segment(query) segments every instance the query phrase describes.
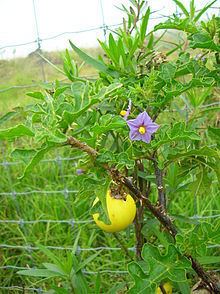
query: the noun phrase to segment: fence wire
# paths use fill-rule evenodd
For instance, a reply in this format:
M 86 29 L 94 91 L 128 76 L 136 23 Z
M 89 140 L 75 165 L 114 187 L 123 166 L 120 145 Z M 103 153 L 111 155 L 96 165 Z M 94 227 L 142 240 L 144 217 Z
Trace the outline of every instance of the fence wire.
M 42 290 L 42 288 L 25 287 L 18 286 L 14 285 L 16 286 L 0 286 L 0 289 L 4 290 L 13 291 L 17 290 L 22 292 L 25 293 L 24 291 L 29 291 L 39 293 L 39 294 L 46 293 L 46 292 Z
M 68 197 L 69 194 L 75 194 L 79 191 L 75 190 L 68 190 L 67 188 L 63 190 L 57 190 L 51 191 L 53 190 L 47 191 L 39 190 L 35 190 L 24 192 L 19 192 L 15 191 L 9 192 L 2 192 L 1 191 L 0 196 L 9 196 L 13 197 L 20 196 L 26 196 L 34 194 L 43 194 L 47 195 L 56 194 L 62 194 L 66 197 Z
M 119 251 L 123 250 L 119 247 L 111 247 L 103 246 L 87 248 L 82 248 L 79 246 L 78 245 L 76 252 L 79 253 L 85 251 Z M 40 250 L 40 248 L 36 246 L 26 245 L 16 245 L 4 244 L 0 244 L 0 248 L 11 249 L 19 249 L 29 251 L 29 252 L 32 251 Z M 54 250 L 63 250 L 72 251 L 73 249 L 73 247 L 67 246 L 49 246 L 49 245 L 44 247 Z M 130 251 L 135 251 L 135 247 L 131 247 L 127 249 Z

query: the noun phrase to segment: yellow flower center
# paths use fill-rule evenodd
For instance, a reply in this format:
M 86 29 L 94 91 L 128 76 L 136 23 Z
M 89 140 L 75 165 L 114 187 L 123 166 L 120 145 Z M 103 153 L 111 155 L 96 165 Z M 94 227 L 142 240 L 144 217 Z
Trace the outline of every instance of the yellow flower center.
M 141 126 L 141 128 L 140 126 L 138 130 L 140 134 L 145 134 L 146 132 L 146 131 L 145 127 Z
M 121 110 L 120 113 L 121 116 L 125 116 L 126 115 L 126 111 L 125 110 Z

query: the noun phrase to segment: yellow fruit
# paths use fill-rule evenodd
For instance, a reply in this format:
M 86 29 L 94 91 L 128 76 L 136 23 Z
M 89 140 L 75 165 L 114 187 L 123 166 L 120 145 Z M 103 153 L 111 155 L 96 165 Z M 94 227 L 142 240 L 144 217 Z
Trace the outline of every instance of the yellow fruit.
M 165 282 L 167 283 L 163 284 L 163 287 L 166 292 L 166 294 L 172 294 L 172 286 L 170 282 Z M 162 294 L 162 292 L 159 286 L 156 290 L 156 294 Z
M 128 194 L 126 196 L 126 200 L 113 198 L 110 194 L 110 191 L 108 191 L 106 197 L 106 202 L 108 215 L 110 220 L 111 224 L 106 224 L 102 221 L 98 219 L 99 217 L 99 213 L 97 213 L 93 214 L 93 218 L 97 225 L 99 227 L 104 231 L 113 233 L 114 232 L 118 232 L 125 229 L 127 227 L 132 223 L 135 217 L 136 213 L 136 206 L 134 201 L 132 197 Z M 94 202 L 94 204 L 98 202 L 99 200 L 97 197 Z

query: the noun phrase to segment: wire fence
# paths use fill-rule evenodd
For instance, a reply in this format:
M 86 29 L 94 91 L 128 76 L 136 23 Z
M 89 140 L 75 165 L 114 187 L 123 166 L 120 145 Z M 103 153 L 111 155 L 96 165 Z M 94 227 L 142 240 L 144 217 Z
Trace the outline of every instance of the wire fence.
M 102 30 L 104 39 L 106 40 L 108 32 L 112 32 L 115 28 L 119 27 L 121 23 L 110 25 L 106 24 L 102 2 L 102 0 L 99 1 L 102 20 L 102 25 L 97 27 L 93 27 L 72 31 L 67 31 L 49 36 L 41 39 L 39 32 L 37 13 L 36 14 L 35 0 L 33 0 L 33 5 L 36 33 L 36 39 L 27 42 L 12 44 L 7 44 L 0 47 L 1 50 L 36 44 L 36 49 L 41 49 L 42 43 L 51 40 L 56 39 L 62 36 Z M 68 225 L 73 228 L 75 225 L 88 224 L 94 223 L 91 219 L 85 219 L 75 220 L 74 218 L 68 219 L 24 219 L 19 217 L 18 219 L 0 219 L 1 226 L 6 225 L 8 226 L 13 225 L 17 225 L 21 228 L 27 225 L 46 224 Z M 79 191 L 67 188 L 59 190 L 38 190 L 18 191 L 16 190 L 0 192 L 0 199 L 7 197 L 14 199 L 18 197 L 32 197 L 35 195 L 45 196 L 57 195 L 64 196 L 65 200 L 70 195 L 75 194 Z M 32 244 L 17 245 L 17 244 L 0 243 L 0 248 L 3 250 L 21 250 L 30 252 L 39 250 L 39 247 Z M 29 287 L 17 285 L 11 285 L 9 286 L 0 286 L 0 290 L 11 291 L 15 291 L 24 292 L 24 291 L 40 293 L 44 293 L 44 290 L 40 287 Z M 76 251 L 77 255 L 81 252 L 114 251 L 121 251 L 121 247 L 111 247 L 105 246 L 82 248 L 78 246 Z M 42 160 L 42 163 L 55 163 L 59 165 L 65 162 L 75 162 L 83 156 L 73 157 L 65 157 L 59 156 L 55 158 Z M 83 270 L 84 274 L 89 275 L 105 274 L 114 275 L 124 275 L 128 273 L 127 271 L 117 270 L 112 270 L 91 271 Z M 14 85 L 0 89 L 0 94 L 14 89 L 25 89 L 38 87 L 40 83 L 31 83 L 33 84 L 19 85 Z M 220 214 L 210 215 L 195 215 L 187 218 L 190 220 L 201 220 L 216 219 L 220 217 Z M 29 269 L 29 267 L 25 267 L 8 264 L 0 266 L 0 270 L 4 271 L 7 270 L 20 270 Z M 0 167 L 7 168 L 23 164 L 23 161 L 9 161 L 5 160 L 0 163 Z M 72 251 L 74 247 L 68 246 L 61 246 L 47 245 L 45 247 L 51 250 Z M 151 19 L 156 19 L 160 20 L 169 17 L 164 15 L 154 15 L 159 12 L 154 10 L 151 14 Z M 206 105 L 202 105 L 201 108 L 211 107 L 220 105 L 220 101 Z M 43 62 L 41 63 L 42 71 L 42 77 L 46 86 L 50 83 L 45 82 L 44 67 Z M 207 247 L 210 248 L 220 248 L 220 244 L 212 244 Z M 132 252 L 135 252 L 136 248 L 134 246 L 127 249 Z M 90 75 L 91 78 L 97 76 Z M 212 8 L 217 9 L 217 6 Z

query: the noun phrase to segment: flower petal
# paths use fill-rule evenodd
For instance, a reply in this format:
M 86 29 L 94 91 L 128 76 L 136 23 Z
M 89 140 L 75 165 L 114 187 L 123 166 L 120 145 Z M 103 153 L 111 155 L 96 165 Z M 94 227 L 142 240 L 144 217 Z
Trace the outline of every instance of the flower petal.
M 127 120 L 127 123 L 130 128 L 136 127 L 134 128 L 138 129 L 139 125 L 137 124 L 136 119 L 130 119 L 132 120 Z
M 142 135 L 142 141 L 144 141 L 146 143 L 150 143 L 151 139 L 151 134 L 149 133 L 144 133 L 146 134 Z
M 134 141 L 135 140 L 142 140 L 142 135 L 137 131 L 130 131 L 129 135 L 130 139 Z
M 156 132 L 159 127 L 159 125 L 155 123 L 152 122 L 152 123 L 146 126 L 147 130 L 147 132 L 151 134 L 155 132 Z
M 138 118 L 141 124 L 142 125 L 147 126 L 150 122 L 151 124 L 152 120 L 149 115 L 148 115 L 146 111 L 145 111 L 141 113 L 140 113 L 137 118 Z

